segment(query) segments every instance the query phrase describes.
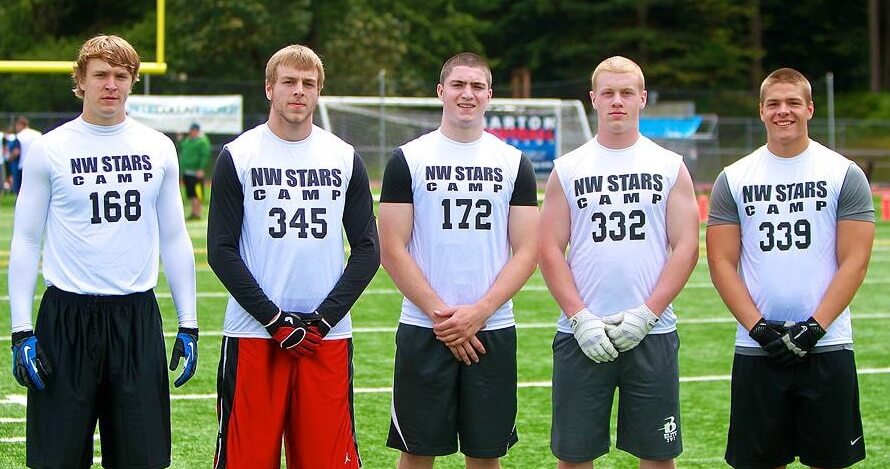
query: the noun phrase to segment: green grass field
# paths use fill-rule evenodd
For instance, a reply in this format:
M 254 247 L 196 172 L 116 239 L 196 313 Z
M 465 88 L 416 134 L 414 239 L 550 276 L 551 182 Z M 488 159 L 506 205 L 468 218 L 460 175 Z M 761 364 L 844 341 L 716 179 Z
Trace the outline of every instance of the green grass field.
M 677 461 L 680 468 L 724 468 L 723 455 L 728 422 L 730 385 L 729 379 L 735 323 L 710 283 L 702 243 L 702 258 L 683 292 L 674 303 L 679 316 L 682 426 L 685 451 Z M 366 468 L 394 468 L 398 453 L 385 447 L 389 421 L 395 331 L 401 297 L 382 268 L 353 310 L 355 355 L 356 416 L 360 450 Z M 211 467 L 216 436 L 215 383 L 226 293 L 206 263 L 206 224 L 200 221 L 187 223 L 194 244 L 198 270 L 198 303 L 201 334 L 199 372 L 184 388 L 172 390 L 173 468 Z M 890 401 L 885 394 L 890 385 L 890 356 L 885 345 L 890 342 L 890 328 L 884 326 L 890 317 L 890 223 L 878 224 L 878 236 L 867 277 L 853 304 L 857 363 L 860 374 L 860 394 L 868 457 L 858 468 L 890 468 Z M 502 461 L 505 468 L 552 468 L 556 463 L 549 450 L 551 354 L 550 347 L 558 311 L 539 273 L 535 274 L 515 299 L 519 336 L 519 442 Z M 0 380 L 0 468 L 24 468 L 25 394 L 7 372 Z M 9 304 L 7 294 L 9 248 L 12 230 L 12 198 L 7 196 L 0 203 L 0 331 L 9 331 Z M 159 280 L 158 290 L 169 348 L 176 330 L 176 318 L 165 279 Z M 598 468 L 635 468 L 634 458 L 615 449 L 596 463 Z M 462 456 L 452 456 L 439 459 L 438 468 L 462 468 Z M 9 354 L 4 354 L 0 369 L 9 370 Z M 9 346 L 8 334 L 0 334 L 0 345 Z M 96 441 L 96 458 L 102 455 Z

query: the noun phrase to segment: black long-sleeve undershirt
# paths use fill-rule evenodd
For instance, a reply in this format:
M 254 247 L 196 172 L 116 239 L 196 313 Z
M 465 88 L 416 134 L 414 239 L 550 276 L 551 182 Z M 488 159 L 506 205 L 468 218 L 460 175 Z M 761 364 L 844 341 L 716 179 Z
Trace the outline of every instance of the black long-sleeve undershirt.
M 243 261 L 240 250 L 240 242 L 244 216 L 244 192 L 236 171 L 231 154 L 224 148 L 218 157 L 214 173 L 208 223 L 208 261 L 212 269 L 229 292 L 242 307 L 262 324 L 268 324 L 280 309 L 266 295 Z M 341 320 L 350 309 L 376 273 L 380 263 L 379 242 L 373 210 L 373 200 L 369 188 L 367 172 L 359 155 L 355 153 L 352 176 L 347 189 L 342 223 L 351 249 L 343 274 L 317 310 L 332 326 Z

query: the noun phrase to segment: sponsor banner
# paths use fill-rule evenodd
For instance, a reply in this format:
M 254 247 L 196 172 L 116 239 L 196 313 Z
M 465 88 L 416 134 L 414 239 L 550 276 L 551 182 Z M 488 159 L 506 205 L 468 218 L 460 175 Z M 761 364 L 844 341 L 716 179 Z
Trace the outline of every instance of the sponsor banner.
M 127 112 L 130 117 L 159 131 L 171 133 L 188 132 L 191 123 L 198 123 L 203 133 L 224 134 L 240 134 L 243 130 L 243 100 L 241 95 L 193 96 L 179 95 L 173 96 L 151 95 L 130 95 L 126 104 Z
M 687 139 L 692 137 L 700 127 L 703 120 L 702 116 L 678 117 L 647 117 L 641 116 L 640 121 L 640 132 L 647 137 L 655 139 Z
M 485 115 L 485 123 L 486 131 L 498 137 L 521 151 L 530 158 L 536 172 L 549 172 L 553 166 L 553 161 L 557 155 L 557 117 L 555 113 L 539 112 L 521 114 L 492 111 L 487 111 Z

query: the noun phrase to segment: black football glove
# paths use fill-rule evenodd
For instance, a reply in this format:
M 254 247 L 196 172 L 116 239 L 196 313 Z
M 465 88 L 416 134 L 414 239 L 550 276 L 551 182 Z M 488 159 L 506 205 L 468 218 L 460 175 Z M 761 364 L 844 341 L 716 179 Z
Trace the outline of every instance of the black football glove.
M 309 327 L 309 331 L 323 338 L 328 334 L 333 327 L 325 317 L 316 311 L 317 312 L 306 314 L 298 314 L 301 318 Z
M 171 371 L 175 370 L 179 365 L 180 358 L 184 358 L 184 362 L 182 371 L 179 377 L 175 380 L 174 385 L 177 388 L 183 385 L 192 378 L 196 370 L 198 358 L 198 351 L 197 347 L 198 335 L 198 329 L 180 327 L 177 334 L 171 355 L 169 367 Z
M 783 335 L 776 329 L 780 327 L 776 323 L 770 324 L 762 317 L 749 332 L 749 336 L 759 344 L 767 353 L 772 363 L 782 366 L 789 366 L 798 363 L 800 360 L 799 356 L 791 351 L 785 344 L 783 340 Z
M 273 319 L 270 323 L 264 326 L 272 338 L 286 351 L 296 358 L 305 357 L 309 357 L 313 355 L 321 343 L 322 337 L 317 333 L 310 332 L 310 326 L 296 313 L 284 311 L 280 311 Z
M 32 330 L 27 330 L 12 333 L 12 372 L 14 377 L 19 384 L 32 390 L 39 391 L 45 390 L 48 383 L 48 379 L 52 372 L 50 364 Z
M 815 346 L 820 339 L 827 333 L 812 316 L 806 320 L 796 323 L 790 327 L 786 333 L 782 336 L 783 343 L 791 352 L 801 358 L 805 357 Z

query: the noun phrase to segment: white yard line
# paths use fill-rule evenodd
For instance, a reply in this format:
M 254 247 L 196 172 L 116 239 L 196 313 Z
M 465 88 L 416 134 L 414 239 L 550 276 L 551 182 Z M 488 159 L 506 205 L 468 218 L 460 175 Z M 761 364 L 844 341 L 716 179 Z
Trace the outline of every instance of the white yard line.
M 702 318 L 678 318 L 678 323 L 685 325 L 688 324 L 705 324 L 734 323 L 735 319 L 727 314 L 727 316 Z M 396 326 L 383 326 L 381 327 L 354 327 L 352 332 L 357 334 L 374 333 L 396 333 Z M 856 320 L 865 320 L 886 319 L 890 318 L 890 312 L 881 312 L 877 313 L 854 313 L 852 318 Z M 555 329 L 555 319 L 553 322 L 533 323 L 520 323 L 516 325 L 517 329 Z M 222 331 L 216 330 L 205 331 L 201 330 L 200 337 L 222 337 Z M 166 338 L 174 338 L 178 332 L 171 331 L 163 333 Z M 12 339 L 8 336 L 4 336 L 0 335 L 0 343 L 7 342 Z
M 731 375 L 705 375 L 703 376 L 695 376 L 681 377 L 679 382 L 688 383 L 711 382 L 717 382 L 730 381 Z M 171 400 L 215 400 L 218 396 L 215 394 L 171 394 Z M 372 388 L 354 388 L 355 394 L 383 394 L 392 392 L 392 387 L 374 387 Z M 531 381 L 518 383 L 518 388 L 548 388 L 552 387 L 551 381 Z M 6 399 L 0 400 L 0 404 L 14 404 L 23 406 L 27 405 L 25 395 L 15 395 L 7 395 Z M 890 374 L 890 368 L 868 368 L 857 370 L 858 375 Z M 12 442 L 1 438 L 0 442 Z
M 364 291 L 362 295 L 401 295 L 397 289 L 393 288 L 372 288 Z M 219 291 L 215 292 L 197 292 L 197 298 L 228 298 L 228 293 L 224 291 Z M 715 287 L 709 282 L 696 282 L 694 283 L 689 283 L 683 288 L 692 289 L 711 289 Z M 549 291 L 545 285 L 525 285 L 520 292 L 544 292 Z M 877 285 L 890 284 L 890 278 L 873 278 L 864 280 L 863 285 Z M 156 291 L 155 295 L 159 298 L 169 299 L 173 297 L 168 291 Z M 8 295 L 0 296 L 0 302 L 9 302 Z M 34 300 L 39 301 L 42 297 L 39 295 L 35 295 Z

